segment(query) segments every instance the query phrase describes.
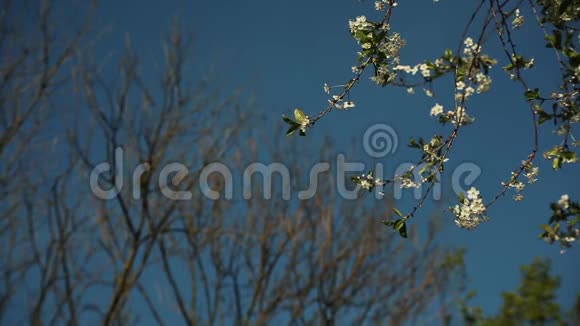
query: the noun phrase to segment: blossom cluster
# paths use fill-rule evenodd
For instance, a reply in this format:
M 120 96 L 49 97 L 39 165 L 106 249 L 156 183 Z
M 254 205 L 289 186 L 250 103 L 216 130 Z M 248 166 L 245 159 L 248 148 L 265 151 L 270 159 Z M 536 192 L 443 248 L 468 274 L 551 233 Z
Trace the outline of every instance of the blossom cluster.
M 481 53 L 482 49 L 481 44 L 475 43 L 472 38 L 468 37 L 464 41 L 464 57 L 459 61 L 464 63 L 459 65 L 456 78 L 456 99 L 461 100 L 466 99 L 474 93 L 480 94 L 489 91 L 492 81 L 491 77 L 488 75 L 488 71 L 498 62 L 492 59 L 487 55 Z M 474 89 L 471 85 L 475 86 L 475 91 Z
M 433 81 L 443 76 L 453 76 L 450 81 L 453 88 L 453 104 L 432 103 L 429 114 L 443 124 L 450 123 L 455 128 L 447 138 L 435 134 L 430 140 L 411 140 L 409 146 L 421 150 L 420 168 L 412 167 L 407 171 L 391 180 L 384 180 L 373 177 L 372 172 L 351 178 L 361 189 L 370 191 L 389 182 L 397 182 L 401 188 L 418 188 L 424 183 L 438 183 L 438 176 L 443 170 L 459 128 L 475 121 L 468 109 L 472 106 L 468 101 L 475 95 L 488 92 L 493 84 L 489 72 L 498 62 L 483 52 L 484 29 L 477 41 L 470 37 L 465 38 L 457 52 L 447 49 L 442 56 L 409 65 L 401 64 L 400 52 L 406 43 L 401 34 L 391 31 L 390 20 L 392 9 L 398 4 L 393 0 L 375 0 L 375 10 L 386 12 L 381 22 L 368 20 L 366 16 L 359 16 L 348 22 L 350 33 L 359 45 L 357 65 L 352 66 L 352 73 L 356 75 L 344 85 L 331 86 L 324 83 L 324 92 L 330 96 L 328 101 L 330 105 L 312 120 L 297 108 L 294 113 L 294 120 L 283 116 L 284 121 L 289 124 L 288 136 L 296 131 L 304 137 L 307 128 L 312 126 L 325 114 L 333 109 L 346 110 L 356 106 L 350 99 L 351 88 L 358 83 L 366 68 L 374 68 L 374 74 L 369 78 L 375 83 L 382 86 L 391 85 L 405 87 L 408 94 L 415 94 L 415 88 L 423 89 L 426 96 L 433 97 Z M 570 59 L 563 67 L 565 60 L 558 57 L 566 80 L 561 87 L 563 94 L 553 93 L 552 99 L 540 95 L 539 89 L 528 89 L 520 71 L 534 67 L 534 58 L 527 59 L 516 51 L 508 31 L 522 27 L 524 20 L 519 8 L 514 8 L 505 13 L 498 6 L 497 11 L 503 13 L 500 22 L 494 14 L 499 39 L 507 56 L 508 64 L 502 67 L 512 80 L 522 83 L 525 89 L 524 97 L 530 103 L 534 117 L 534 127 L 547 121 L 552 121 L 559 126 L 555 133 L 564 137 L 563 142 L 544 153 L 545 158 L 552 161 L 553 168 L 557 170 L 565 163 L 578 162 L 577 154 L 568 147 L 580 145 L 571 132 L 571 124 L 580 122 L 580 113 L 578 109 L 577 96 L 580 92 L 575 87 L 580 79 L 580 68 L 577 63 L 580 54 L 576 50 L 574 30 L 558 27 L 551 36 L 544 31 L 548 46 Z M 566 194 L 552 206 L 554 213 L 550 223 L 555 225 L 545 227 L 544 238 L 550 241 L 559 241 L 567 244 L 578 238 L 578 229 L 574 226 L 578 221 L 578 204 L 570 202 Z M 485 215 L 488 206 L 494 203 L 495 199 L 485 205 L 477 188 L 470 188 L 466 196 L 460 195 L 459 204 L 450 208 L 459 227 L 472 229 L 488 219 Z M 536 138 L 535 149 L 519 168 L 512 172 L 509 181 L 502 182 L 503 188 L 496 199 L 509 190 L 515 190 L 514 200 L 519 201 L 525 199 L 522 193 L 526 186 L 538 180 L 539 168 L 532 164 L 538 147 Z M 406 215 L 394 210 L 402 219 L 386 223 L 406 237 L 405 221 L 414 215 L 416 210 L 422 206 L 423 200 Z M 574 215 L 573 222 L 568 223 L 568 233 L 559 232 L 560 222 Z M 542 110 L 542 104 L 553 100 L 552 112 Z M 342 87 L 341 92 L 333 93 L 335 87 Z M 571 13 L 559 13 L 558 17 L 565 16 Z M 511 18 L 511 29 L 506 21 Z M 558 25 L 563 22 L 556 19 Z M 418 79 L 410 82 L 406 79 Z
M 375 178 L 372 171 L 368 171 L 370 172 L 367 174 L 363 174 L 359 176 L 352 177 L 352 181 L 356 184 L 360 186 L 362 190 L 368 190 L 370 193 L 375 187 L 382 186 L 390 182 L 391 181 L 385 180 L 383 180 L 379 178 Z M 379 195 L 383 195 L 385 194 L 381 191 L 380 190 Z
M 359 16 L 354 20 L 349 20 L 349 28 L 352 35 L 361 47 L 359 54 L 359 61 L 369 60 L 367 62 L 373 65 L 375 69 L 375 75 L 371 77 L 371 80 L 380 85 L 384 86 L 392 81 L 396 78 L 396 74 L 391 67 L 398 65 L 400 61 L 400 57 L 399 53 L 406 43 L 400 33 L 395 32 L 391 33 L 389 24 L 382 22 L 380 23 L 368 21 L 365 16 Z M 397 5 L 389 1 L 382 1 L 382 7 L 386 4 Z M 353 72 L 357 72 L 361 67 L 353 67 Z
M 377 84 L 384 86 L 385 85 L 392 82 L 396 77 L 396 73 L 392 72 L 391 64 L 395 65 L 400 62 L 399 51 L 405 46 L 406 42 L 399 33 L 395 32 L 392 35 L 385 37 L 378 47 L 379 54 L 378 57 L 383 59 L 375 60 L 376 71 L 375 76 L 371 77 L 371 80 Z
M 364 16 L 359 16 L 353 21 L 354 20 L 349 20 L 349 27 L 351 34 L 355 34 L 360 31 L 365 32 L 374 26 L 371 22 L 368 22 L 366 16 L 362 15 Z
M 455 109 L 445 112 L 443 106 L 437 102 L 431 109 L 430 115 L 438 118 L 438 121 L 442 123 L 451 123 L 457 126 L 461 126 L 473 123 L 475 119 L 467 113 L 466 107 L 463 103 L 472 95 L 487 92 L 490 88 L 492 80 L 488 73 L 489 69 L 497 62 L 486 55 L 481 53 L 482 49 L 481 45 L 474 42 L 472 38 L 469 37 L 464 40 L 464 48 L 463 52 L 464 56 L 458 57 L 453 56 L 452 50 L 447 50 L 444 55 L 432 61 L 428 61 L 414 65 L 397 65 L 392 69 L 397 72 L 403 72 L 412 75 L 419 73 L 427 83 L 445 74 L 455 72 L 455 98 L 456 102 Z M 431 90 L 425 88 L 425 94 L 430 97 L 434 96 Z M 408 93 L 413 94 L 414 88 L 407 88 Z
M 460 204 L 450 208 L 451 212 L 455 215 L 455 222 L 457 226 L 470 230 L 475 228 L 481 223 L 486 221 L 489 219 L 485 216 L 486 208 L 480 195 L 480 191 L 473 187 L 467 191 L 467 197 L 463 198 L 462 199 Z
M 475 119 L 466 113 L 465 107 L 459 106 L 454 110 L 450 110 L 443 114 L 443 107 L 439 104 L 437 104 L 431 108 L 430 114 L 433 116 L 438 116 L 439 122 L 444 123 L 450 122 L 452 124 L 461 126 L 473 123 Z
M 413 171 L 415 170 L 415 166 L 411 165 L 406 172 L 399 176 L 395 177 L 396 180 L 400 182 L 400 187 L 403 189 L 415 188 L 419 188 L 422 184 L 420 182 L 416 182 L 413 175 Z

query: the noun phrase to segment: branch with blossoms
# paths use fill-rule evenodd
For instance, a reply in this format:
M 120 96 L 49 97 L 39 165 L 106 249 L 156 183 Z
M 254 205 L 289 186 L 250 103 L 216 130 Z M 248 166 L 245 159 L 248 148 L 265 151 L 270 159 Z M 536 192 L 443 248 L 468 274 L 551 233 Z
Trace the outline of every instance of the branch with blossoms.
M 550 244 L 557 242 L 561 247 L 561 253 L 564 253 L 566 248 L 570 248 L 575 241 L 580 237 L 580 230 L 577 225 L 580 225 L 580 204 L 577 202 L 571 201 L 568 195 L 564 194 L 557 202 L 551 203 L 550 207 L 552 211 L 552 215 L 549 220 L 549 224 L 540 225 L 544 231 L 540 236 L 540 237 Z
M 309 128 L 334 109 L 345 110 L 356 106 L 350 98 L 350 92 L 360 81 L 364 71 L 371 67 L 375 68 L 370 80 L 383 87 L 387 86 L 404 87 L 412 95 L 416 87 L 422 86 L 427 97 L 435 97 L 432 84 L 443 76 L 452 75 L 454 84 L 454 105 L 449 110 L 437 102 L 431 107 L 430 115 L 443 125 L 449 124 L 452 128 L 448 136 L 436 134 L 428 140 L 411 138 L 409 146 L 420 151 L 420 159 L 414 167 L 390 180 L 375 179 L 371 172 L 351 179 L 363 189 L 371 191 L 377 186 L 398 182 L 401 188 L 413 188 L 428 184 L 427 190 L 412 209 L 405 214 L 398 209 L 393 210 L 400 219 L 383 222 L 406 237 L 406 223 L 423 205 L 438 180 L 437 175 L 443 172 L 455 140 L 463 127 L 475 123 L 475 118 L 469 114 L 468 100 L 473 96 L 489 91 L 492 83 L 490 72 L 498 65 L 498 61 L 482 51 L 488 30 L 493 30 L 505 55 L 506 64 L 501 69 L 522 88 L 523 96 L 529 107 L 531 127 L 533 138 L 530 154 L 512 171 L 509 179 L 502 182 L 499 191 L 486 204 L 478 189 L 472 188 L 465 194 L 460 194 L 458 204 L 449 208 L 458 226 L 467 229 L 473 229 L 489 219 L 486 215 L 487 209 L 510 191 L 516 191 L 512 198 L 518 202 L 524 199 L 523 191 L 526 185 L 538 181 L 539 168 L 533 165 L 539 149 L 539 126 L 551 120 L 557 128 L 555 132 L 563 137 L 562 142 L 544 153 L 544 158 L 550 160 L 554 170 L 562 169 L 563 164 L 578 162 L 577 153 L 570 148 L 579 146 L 572 133 L 572 125 L 580 121 L 578 101 L 580 70 L 580 59 L 575 38 L 580 14 L 580 8 L 574 1 L 516 0 L 481 0 L 465 27 L 456 51 L 446 49 L 440 57 L 413 65 L 406 65 L 401 62 L 400 51 L 406 43 L 401 34 L 392 30 L 389 22 L 397 3 L 393 0 L 375 1 L 375 9 L 384 13 L 381 22 L 370 21 L 365 15 L 349 21 L 349 31 L 361 48 L 358 54 L 358 64 L 351 68 L 355 76 L 342 85 L 332 86 L 324 83 L 324 91 L 331 96 L 328 106 L 312 119 L 298 108 L 294 111 L 295 121 L 284 116 L 284 121 L 290 124 L 288 136 L 298 129 L 303 137 Z M 524 78 L 524 71 L 534 67 L 534 58 L 527 58 L 516 50 L 515 32 L 526 22 L 521 10 L 525 5 L 529 6 L 545 36 L 547 47 L 552 48 L 558 60 L 562 77 L 562 84 L 547 97 Z M 478 17 L 483 17 L 476 39 L 467 36 Z M 343 88 L 339 94 L 331 94 L 334 88 Z M 567 238 L 578 238 L 573 231 Z

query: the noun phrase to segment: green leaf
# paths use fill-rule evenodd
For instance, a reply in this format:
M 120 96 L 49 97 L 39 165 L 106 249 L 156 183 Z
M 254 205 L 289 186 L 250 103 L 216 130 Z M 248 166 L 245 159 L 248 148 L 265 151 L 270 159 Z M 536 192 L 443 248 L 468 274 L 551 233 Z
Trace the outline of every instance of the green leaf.
M 544 38 L 549 42 L 546 45 L 547 48 L 554 48 L 555 43 L 556 45 L 556 40 L 555 36 L 551 35 L 549 35 Z
M 444 54 L 444 58 L 448 60 L 449 61 L 450 61 L 453 55 L 453 53 L 451 49 L 446 49 Z
M 560 16 L 565 12 L 567 11 L 568 7 L 570 7 L 572 4 L 572 0 L 563 0 L 560 4 L 559 8 L 558 9 L 558 15 Z
M 540 227 L 549 234 L 553 234 L 554 232 L 554 230 L 548 225 L 544 224 L 543 223 Z
M 418 173 L 422 176 L 426 171 L 430 170 L 433 166 L 432 162 L 428 163 L 421 168 Z
M 294 111 L 294 115 L 297 122 L 300 123 L 301 123 L 306 120 L 306 116 L 303 111 L 299 108 L 296 108 Z
M 395 222 L 396 221 L 383 221 L 383 222 L 386 226 L 390 226 L 390 227 L 394 226 Z
M 533 90 L 528 90 L 525 92 L 525 96 L 528 101 L 532 101 L 539 98 L 540 96 L 538 87 Z
M 401 227 L 400 227 L 398 231 L 399 231 L 400 236 L 404 238 L 407 238 L 407 235 L 406 224 L 403 222 Z
M 570 66 L 575 67 L 579 65 L 580 65 L 580 53 L 574 51 L 570 51 L 567 56 L 570 58 Z
M 467 73 L 467 68 L 465 66 L 461 66 L 457 68 L 457 76 L 456 80 L 459 81 L 459 80 L 463 80 L 465 76 Z
M 407 233 L 405 219 L 399 219 L 393 222 L 389 222 L 385 221 L 385 225 L 389 226 L 393 226 L 393 228 L 394 230 L 399 232 L 400 236 L 404 238 L 407 238 Z
M 299 125 L 298 123 L 284 115 L 282 117 L 283 121 L 292 126 L 295 125 Z
M 393 212 L 398 215 L 398 216 L 403 217 L 403 215 L 400 210 L 396 208 L 392 208 Z
M 544 157 L 548 159 L 552 159 L 552 157 L 558 157 L 563 149 L 561 146 L 556 146 L 551 149 L 547 151 L 544 153 Z
M 555 37 L 554 46 L 557 49 L 561 50 L 562 48 L 561 44 L 562 42 L 562 34 L 560 30 L 554 30 L 553 33 Z
M 435 174 L 431 174 L 429 175 L 425 178 L 426 180 L 426 182 L 439 182 L 438 179 L 437 179 Z M 440 166 L 441 171 L 439 172 L 443 172 L 443 165 Z
M 552 163 L 552 167 L 554 170 L 558 170 L 562 165 L 562 161 L 560 157 L 556 157 L 556 159 L 555 157 Z
M 292 125 L 294 126 L 289 126 L 291 127 L 287 130 L 286 135 L 289 136 L 293 134 L 299 127 L 299 125 Z
M 577 160 L 577 155 L 575 152 L 567 150 L 568 151 L 564 151 L 561 155 L 562 159 L 573 162 Z
M 421 147 L 414 138 L 411 137 L 409 143 L 409 145 L 408 146 L 412 148 L 421 148 Z
M 404 226 L 405 222 L 403 219 L 399 219 L 395 221 L 394 230 L 398 231 Z
M 505 71 L 510 71 L 514 69 L 515 67 L 514 65 L 510 63 L 510 64 L 507 65 L 501 68 Z
M 545 122 L 551 119 L 552 119 L 552 115 L 549 114 L 544 111 L 543 110 L 541 107 L 537 106 L 535 112 L 539 115 L 538 124 L 540 125 Z

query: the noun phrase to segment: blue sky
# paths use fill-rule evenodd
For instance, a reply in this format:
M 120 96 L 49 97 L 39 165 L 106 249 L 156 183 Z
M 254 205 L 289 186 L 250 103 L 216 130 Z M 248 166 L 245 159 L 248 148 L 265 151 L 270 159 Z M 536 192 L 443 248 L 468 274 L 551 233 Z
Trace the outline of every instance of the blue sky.
M 206 74 L 211 71 L 212 78 L 227 87 L 239 88 L 256 97 L 258 110 L 275 122 L 283 114 L 290 114 L 294 107 L 299 106 L 312 115 L 326 106 L 327 97 L 322 88 L 323 83 L 340 84 L 351 77 L 350 68 L 355 62 L 357 45 L 348 32 L 348 20 L 363 14 L 378 20 L 372 1 L 256 1 L 130 1 L 103 1 L 99 9 L 98 22 L 112 25 L 112 33 L 106 34 L 104 51 L 119 50 L 125 33 L 130 34 L 134 46 L 147 60 L 155 58 L 160 39 L 173 19 L 177 19 L 186 32 L 193 36 L 192 73 Z M 551 257 L 554 272 L 563 276 L 559 299 L 568 306 L 580 289 L 580 284 L 576 274 L 579 267 L 580 253 L 575 247 L 562 256 L 557 246 L 549 246 L 537 239 L 540 224 L 545 223 L 550 212 L 548 202 L 557 200 L 563 192 L 578 199 L 580 174 L 577 166 L 568 166 L 555 174 L 544 159 L 539 158 L 540 174 L 538 183 L 525 189 L 525 200 L 517 204 L 508 195 L 489 210 L 491 221 L 472 232 L 457 229 L 449 216 L 444 236 L 451 244 L 467 248 L 467 266 L 470 279 L 469 288 L 477 290 L 478 295 L 473 302 L 491 313 L 499 307 L 501 291 L 514 289 L 520 277 L 519 265 L 530 263 L 535 256 Z M 532 147 L 532 132 L 528 108 L 523 100 L 521 88 L 503 75 L 496 75 L 490 92 L 476 97 L 471 102 L 471 112 L 477 123 L 463 129 L 456 143 L 449 165 L 452 169 L 463 162 L 473 162 L 482 168 L 482 174 L 475 184 L 486 199 L 500 191 L 500 185 L 529 153 Z M 310 131 L 307 139 L 295 137 L 288 140 L 316 144 L 325 136 L 334 137 L 337 148 L 350 148 L 351 139 L 360 144 L 365 129 L 375 123 L 386 123 L 397 131 L 401 143 L 397 152 L 382 161 L 388 171 L 403 162 L 411 162 L 417 159 L 416 153 L 404 146 L 410 136 L 427 138 L 435 132 L 450 132 L 436 123 L 427 113 L 434 102 L 416 90 L 416 95 L 408 95 L 404 89 L 380 88 L 364 78 L 351 95 L 358 107 L 348 112 L 334 112 L 323 119 Z M 437 57 L 447 48 L 456 48 L 462 30 L 475 3 L 449 0 L 434 4 L 427 0 L 414 2 L 401 1 L 394 14 L 391 26 L 407 40 L 407 46 L 402 52 L 402 64 L 415 64 L 418 60 Z M 552 90 L 559 78 L 552 52 L 543 47 L 540 31 L 533 27 L 532 15 L 523 10 L 527 26 L 514 34 L 520 50 L 535 58 L 536 65 L 529 77 L 535 86 Z M 547 123 L 541 130 L 540 149 L 544 150 L 558 143 Z M 484 45 L 484 49 L 505 63 L 503 53 L 494 45 Z M 451 105 L 451 95 L 441 92 L 435 101 L 445 106 Z M 362 160 L 371 164 L 376 162 L 362 151 L 352 158 Z M 416 217 L 414 224 L 428 217 L 434 206 L 430 201 L 423 216 Z M 402 210 L 411 209 L 413 202 L 408 200 L 398 204 Z M 498 44 L 493 34 L 488 34 L 488 44 Z M 449 192 L 449 180 L 444 179 L 443 190 Z M 436 83 L 435 90 L 443 88 Z
M 350 67 L 356 63 L 357 45 L 348 32 L 348 20 L 362 14 L 376 20 L 381 18 L 373 9 L 373 1 L 358 2 L 353 0 L 291 1 L 123 1 L 103 0 L 99 6 L 96 18 L 97 26 L 112 27 L 102 38 L 95 57 L 107 54 L 120 55 L 126 34 L 130 34 L 132 44 L 145 62 L 153 63 L 160 54 L 160 40 L 176 18 L 185 32 L 192 36 L 193 46 L 190 74 L 210 77 L 226 89 L 239 89 L 256 98 L 256 111 L 265 114 L 271 123 L 273 132 L 283 132 L 274 128 L 282 114 L 290 114 L 297 105 L 307 113 L 315 114 L 326 106 L 328 96 L 323 91 L 323 83 L 342 84 L 352 76 Z M 551 257 L 554 272 L 563 276 L 559 300 L 568 307 L 580 290 L 577 271 L 580 266 L 580 252 L 576 247 L 561 255 L 557 246 L 550 246 L 537 239 L 539 225 L 546 222 L 550 213 L 549 202 L 557 200 L 563 192 L 578 200 L 580 172 L 576 166 L 567 166 L 556 174 L 541 156 L 537 161 L 540 167 L 539 182 L 525 189 L 525 200 L 516 204 L 508 195 L 489 210 L 490 221 L 472 232 L 456 228 L 448 212 L 444 237 L 449 244 L 467 248 L 467 266 L 470 279 L 469 288 L 479 292 L 473 302 L 489 313 L 498 310 L 501 292 L 514 289 L 520 278 L 520 266 L 531 262 L 534 256 Z M 435 101 L 447 107 L 452 104 L 452 95 L 438 90 L 446 87 L 435 83 L 436 99 L 426 98 L 418 88 L 415 95 L 409 95 L 404 89 L 375 86 L 366 75 L 351 95 L 358 107 L 346 112 L 333 112 L 320 121 L 305 138 L 293 137 L 289 141 L 316 148 L 326 135 L 335 139 L 336 149 L 349 154 L 349 161 L 359 160 L 371 164 L 382 162 L 391 173 L 400 163 L 417 161 L 417 154 L 404 145 L 410 136 L 429 138 L 435 132 L 446 134 L 451 129 L 439 125 L 428 113 Z M 500 181 L 505 180 L 532 149 L 532 132 L 528 108 L 523 100 L 521 88 L 504 75 L 497 74 L 489 93 L 477 96 L 470 101 L 471 115 L 476 118 L 476 123 L 463 129 L 455 144 L 448 167 L 448 172 L 463 162 L 473 162 L 481 168 L 482 174 L 475 184 L 487 199 L 500 191 Z M 438 57 L 447 48 L 456 48 L 468 14 L 475 7 L 475 2 L 444 0 L 437 3 L 422 1 L 400 1 L 390 26 L 408 41 L 402 52 L 402 64 L 414 64 L 422 59 Z M 533 86 L 551 90 L 557 85 L 559 74 L 552 53 L 543 47 L 542 34 L 533 27 L 532 16 L 525 10 L 526 27 L 514 34 L 520 50 L 535 58 L 536 66 L 529 74 Z M 362 140 L 365 129 L 376 123 L 384 123 L 396 129 L 400 143 L 397 152 L 380 161 L 364 155 Z M 541 128 L 540 150 L 545 150 L 559 141 L 547 124 Z M 422 223 L 421 219 L 429 218 L 437 205 L 448 206 L 453 202 L 436 203 L 430 199 L 423 213 L 413 219 L 411 223 Z M 505 63 L 503 53 L 494 45 L 484 45 L 484 49 Z M 403 211 L 414 207 L 409 195 L 397 205 Z M 450 181 L 443 177 L 443 192 L 449 194 Z M 359 151 L 349 152 L 353 140 L 361 146 Z M 497 44 L 493 34 L 488 34 L 489 44 Z

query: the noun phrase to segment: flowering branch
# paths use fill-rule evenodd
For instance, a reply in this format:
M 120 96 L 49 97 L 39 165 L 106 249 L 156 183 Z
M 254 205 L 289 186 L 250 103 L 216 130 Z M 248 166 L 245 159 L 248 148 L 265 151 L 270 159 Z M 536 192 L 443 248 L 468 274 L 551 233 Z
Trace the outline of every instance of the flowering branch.
M 494 26 L 508 64 L 502 68 L 512 80 L 520 84 L 529 107 L 533 136 L 532 151 L 512 173 L 509 181 L 501 183 L 502 189 L 486 204 L 477 188 L 472 187 L 466 194 L 460 194 L 459 204 L 449 208 L 455 217 L 455 223 L 462 228 L 472 229 L 489 218 L 484 213 L 511 189 L 515 189 L 514 200 L 519 201 L 524 198 L 522 194 L 526 184 L 522 180 L 523 176 L 530 185 L 538 180 L 539 168 L 533 164 L 539 149 L 539 125 L 552 120 L 557 127 L 556 133 L 564 137 L 562 142 L 543 154 L 545 158 L 552 161 L 552 167 L 557 171 L 565 163 L 578 162 L 577 155 L 569 146 L 579 146 L 572 133 L 572 125 L 580 121 L 580 113 L 578 100 L 580 73 L 580 54 L 576 50 L 575 36 L 580 9 L 570 1 L 558 1 L 536 0 L 541 9 L 541 18 L 532 0 L 528 2 L 548 42 L 547 46 L 553 48 L 558 60 L 563 79 L 559 92 L 552 92 L 551 96 L 542 96 L 538 88 L 532 89 L 523 76 L 523 71 L 534 67 L 534 58 L 527 59 L 516 50 L 513 32 L 523 26 L 525 19 L 520 9 L 525 0 L 481 0 L 465 27 L 456 51 L 446 50 L 442 56 L 413 65 L 402 65 L 399 53 L 406 42 L 399 33 L 391 31 L 390 20 L 393 9 L 398 4 L 393 0 L 375 1 L 375 9 L 386 12 L 381 22 L 368 21 L 364 15 L 349 23 L 350 32 L 361 47 L 358 57 L 359 65 L 352 68 L 356 76 L 343 85 L 331 86 L 324 84 L 325 93 L 330 94 L 333 88 L 344 87 L 343 91 L 329 100 L 329 105 L 312 119 L 295 109 L 296 121 L 284 117 L 284 121 L 290 124 L 288 135 L 299 129 L 301 135 L 305 135 L 306 130 L 335 108 L 343 110 L 356 106 L 350 99 L 350 93 L 354 86 L 359 84 L 362 75 L 369 66 L 374 66 L 374 75 L 369 79 L 380 86 L 406 87 L 410 94 L 414 94 L 414 87 L 429 85 L 424 90 L 427 96 L 434 97 L 431 85 L 436 79 L 452 73 L 454 85 L 454 108 L 445 112 L 443 104 L 435 103 L 429 114 L 443 124 L 449 123 L 454 127 L 448 136 L 435 135 L 429 140 L 411 138 L 409 147 L 421 150 L 421 158 L 416 166 L 424 165 L 418 172 L 419 180 L 414 178 L 415 166 L 390 180 L 376 179 L 371 172 L 351 179 L 363 189 L 372 191 L 374 187 L 396 182 L 403 188 L 414 188 L 429 183 L 426 191 L 414 207 L 406 215 L 397 209 L 392 210 L 401 218 L 394 221 L 382 221 L 406 238 L 406 221 L 417 213 L 438 181 L 437 174 L 442 173 L 460 129 L 475 122 L 475 118 L 468 114 L 467 102 L 472 96 L 489 91 L 492 81 L 490 71 L 498 62 L 483 52 L 484 37 L 489 26 Z M 478 16 L 482 13 L 485 3 L 489 4 L 476 42 L 467 35 Z M 552 113 L 548 112 L 541 107 L 547 103 L 552 103 Z M 409 82 L 406 78 L 418 75 L 423 79 Z M 576 237 L 574 228 L 566 238 Z M 551 34 L 546 31 L 547 24 L 553 27 Z

